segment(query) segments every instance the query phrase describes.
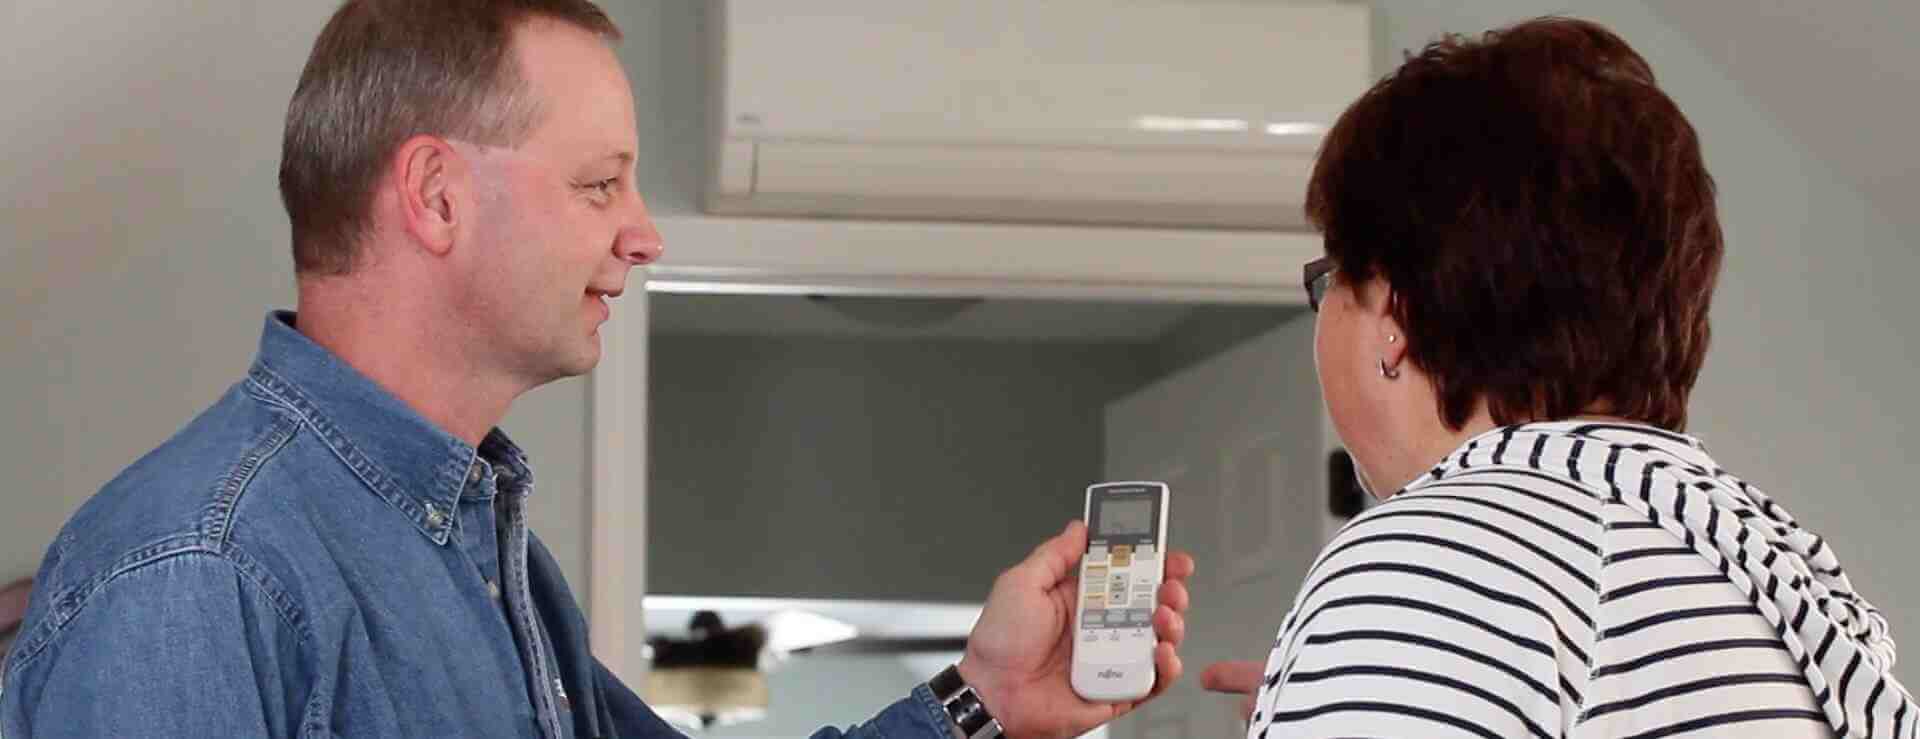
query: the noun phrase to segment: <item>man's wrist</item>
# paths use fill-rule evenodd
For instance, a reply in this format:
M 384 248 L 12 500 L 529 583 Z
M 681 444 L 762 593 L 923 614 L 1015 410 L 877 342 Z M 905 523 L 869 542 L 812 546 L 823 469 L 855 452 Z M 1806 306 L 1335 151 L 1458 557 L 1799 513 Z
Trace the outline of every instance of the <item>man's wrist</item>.
M 1006 736 L 1000 717 L 991 711 L 977 684 L 967 678 L 968 670 L 958 664 L 947 668 L 928 682 L 928 687 L 947 714 L 954 735 L 962 739 L 1002 739 Z

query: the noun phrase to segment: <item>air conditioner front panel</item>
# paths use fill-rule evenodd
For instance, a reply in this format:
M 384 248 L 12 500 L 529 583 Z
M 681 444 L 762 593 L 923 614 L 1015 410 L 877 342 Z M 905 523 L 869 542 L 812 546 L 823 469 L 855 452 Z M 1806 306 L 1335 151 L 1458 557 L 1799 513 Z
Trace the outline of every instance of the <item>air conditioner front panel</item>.
M 1245 228 L 1294 228 L 1303 224 L 1299 212 L 1319 135 L 1368 84 L 1371 52 L 1368 9 L 1364 4 L 1185 0 L 972 0 L 968 2 L 872 2 L 868 0 L 726 0 L 715 17 L 719 34 L 715 143 L 706 207 L 717 214 L 1077 222 Z
M 1371 47 L 1367 7 L 1361 4 L 1200 0 L 988 0 L 877 3 L 872 0 L 728 0 L 723 12 L 725 137 L 772 137 L 872 142 L 944 143 L 986 140 L 1004 144 L 1185 147 L 1216 147 L 1224 135 L 1238 146 L 1288 146 L 1287 136 L 1265 136 L 1268 125 L 1330 124 L 1369 82 Z
M 1225 151 L 1155 151 L 1030 147 L 949 147 L 782 141 L 749 143 L 753 165 L 744 187 L 716 193 L 708 205 L 715 212 L 908 218 L 1198 225 L 1234 228 L 1286 228 L 1301 225 L 1298 208 L 1304 189 L 1305 155 L 1281 153 L 1253 156 Z

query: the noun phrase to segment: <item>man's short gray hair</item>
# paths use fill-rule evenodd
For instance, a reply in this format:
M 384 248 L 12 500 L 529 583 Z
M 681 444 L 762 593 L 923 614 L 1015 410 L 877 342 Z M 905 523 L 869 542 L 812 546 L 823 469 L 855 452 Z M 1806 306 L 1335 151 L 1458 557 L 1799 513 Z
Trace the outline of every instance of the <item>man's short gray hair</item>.
M 513 30 L 534 17 L 570 24 L 611 41 L 621 38 L 616 24 L 590 0 L 348 0 L 332 17 L 316 41 L 287 110 L 279 175 L 281 196 L 291 223 L 295 268 L 300 273 L 343 274 L 353 269 L 358 243 L 369 225 L 372 196 L 388 156 L 409 137 L 426 134 L 497 146 L 516 146 L 539 121 L 539 101 L 532 95 L 511 56 Z

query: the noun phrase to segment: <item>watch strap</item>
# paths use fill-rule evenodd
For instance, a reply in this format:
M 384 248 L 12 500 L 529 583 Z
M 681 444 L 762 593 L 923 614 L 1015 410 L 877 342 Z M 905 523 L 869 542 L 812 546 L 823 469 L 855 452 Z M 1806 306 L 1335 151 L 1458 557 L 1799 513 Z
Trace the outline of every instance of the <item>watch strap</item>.
M 1004 739 L 1005 735 L 999 721 L 990 714 L 973 689 L 959 674 L 956 666 L 950 665 L 929 681 L 928 686 L 935 697 L 944 707 L 958 734 L 963 739 Z

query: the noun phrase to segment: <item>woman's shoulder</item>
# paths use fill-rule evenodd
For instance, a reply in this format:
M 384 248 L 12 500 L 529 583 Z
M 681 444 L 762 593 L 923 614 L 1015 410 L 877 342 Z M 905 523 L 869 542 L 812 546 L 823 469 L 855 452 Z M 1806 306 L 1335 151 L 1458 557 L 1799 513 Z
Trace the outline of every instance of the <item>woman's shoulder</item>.
M 1553 618 L 1571 617 L 1585 622 L 1590 617 L 1600 568 L 1603 532 L 1598 500 L 1525 476 L 1476 475 L 1408 490 L 1360 514 L 1331 540 L 1309 574 L 1307 589 L 1344 594 L 1419 592 L 1439 602 L 1473 602 L 1522 608 Z
M 1468 528 L 1498 538 L 1561 542 L 1578 549 L 1595 550 L 1602 534 L 1604 499 L 1575 479 L 1535 469 L 1504 467 L 1488 467 L 1455 472 L 1444 478 L 1426 479 L 1362 513 L 1341 532 L 1386 529 L 1454 533 Z

